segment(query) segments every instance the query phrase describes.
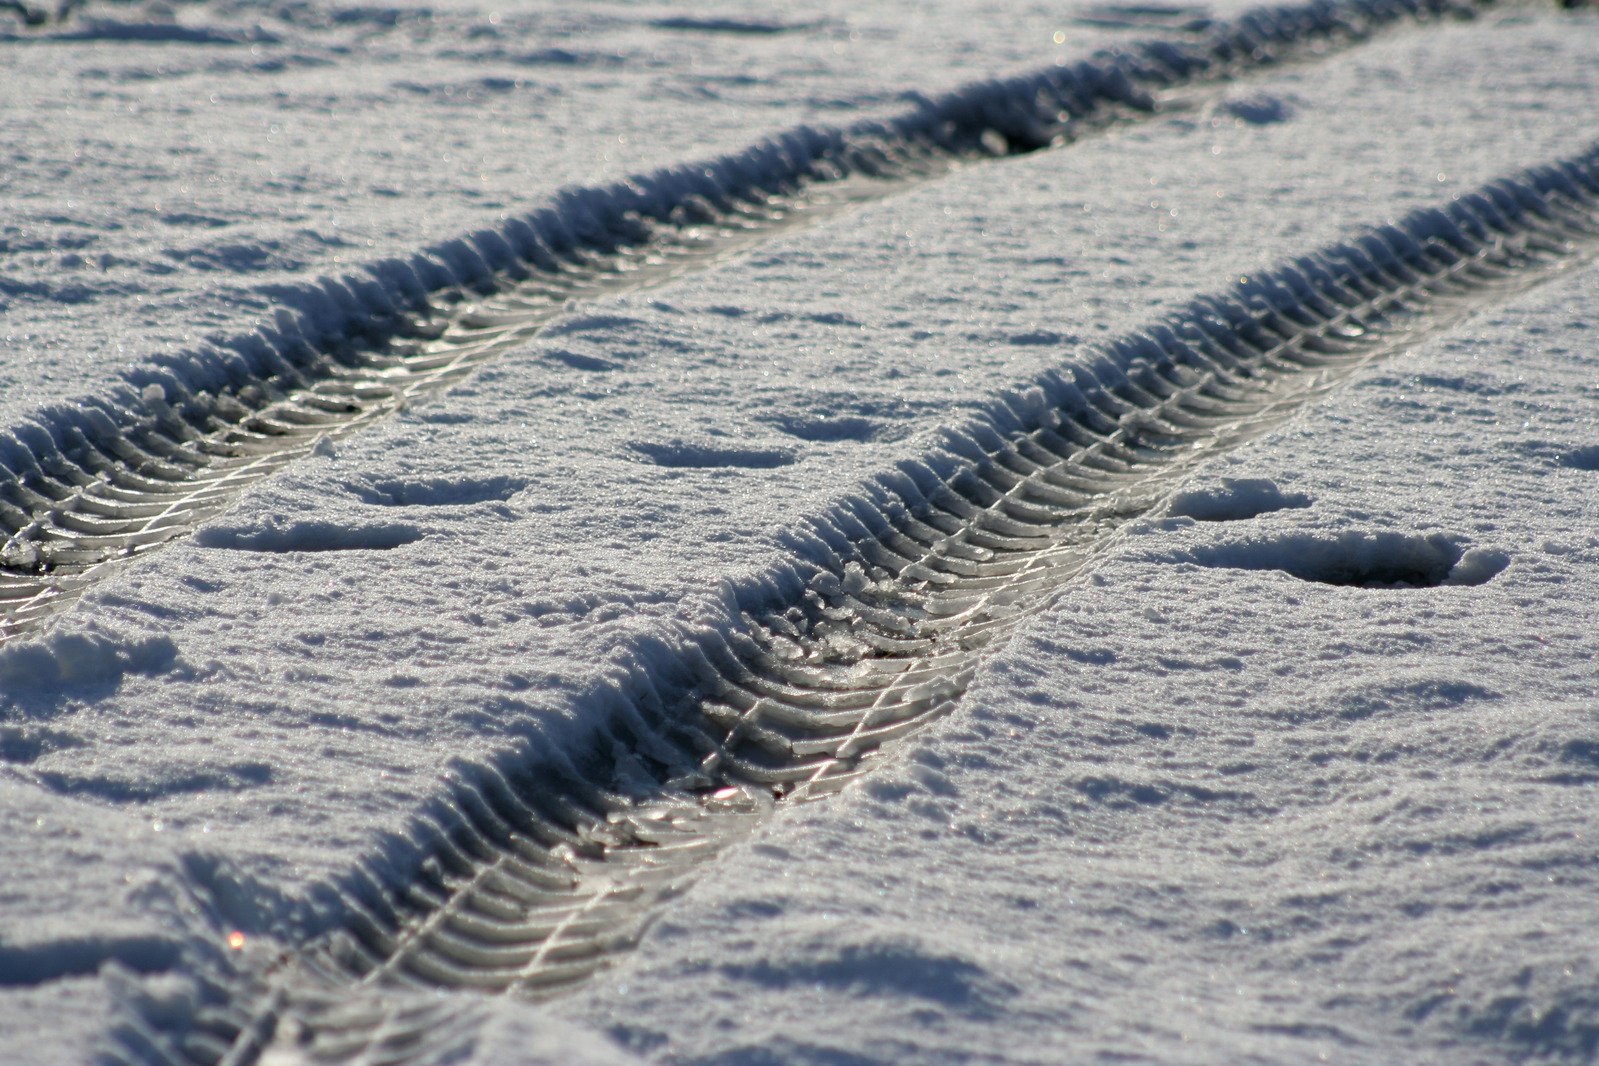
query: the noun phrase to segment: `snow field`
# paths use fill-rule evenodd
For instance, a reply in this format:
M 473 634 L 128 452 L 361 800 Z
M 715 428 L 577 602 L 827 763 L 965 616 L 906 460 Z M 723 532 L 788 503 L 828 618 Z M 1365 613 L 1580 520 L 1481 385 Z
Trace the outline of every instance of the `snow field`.
M 1288 71 L 1193 116 L 952 178 L 661 292 L 627 297 L 547 334 L 538 363 L 505 362 L 370 436 L 328 447 L 194 540 L 108 584 L 49 641 L 69 668 L 54 682 L 14 690 L 12 809 L 44 820 L 13 844 L 15 865 L 52 890 L 7 902 L 8 974 L 61 973 L 46 996 L 17 980 L 8 1019 L 39 1003 L 84 1003 L 84 1023 L 39 1060 L 74 1061 L 108 1017 L 98 962 L 164 969 L 186 920 L 175 871 L 253 939 L 295 941 L 334 917 L 324 886 L 434 796 L 441 753 L 485 759 L 529 731 L 557 747 L 576 736 L 550 712 L 575 714 L 640 646 L 688 624 L 725 625 L 725 607 L 704 576 L 743 579 L 770 566 L 777 545 L 851 486 L 925 447 L 991 388 L 1031 376 L 1075 342 L 1120 334 L 1222 282 L 1525 163 L 1581 148 L 1586 132 L 1565 121 L 1592 83 L 1591 41 L 1539 17 L 1518 24 L 1434 29 L 1360 49 L 1335 66 Z M 1505 707 L 1485 720 L 1509 737 L 1547 720 L 1560 736 L 1512 757 L 1481 756 L 1480 781 L 1428 791 L 1451 734 L 1420 750 L 1413 781 L 1336 775 L 1322 793 L 1431 798 L 1455 816 L 1520 773 L 1582 773 L 1581 658 L 1509 666 L 1478 695 L 1426 653 L 1442 644 L 1482 662 L 1533 647 L 1478 634 L 1469 617 L 1506 617 L 1505 601 L 1475 600 L 1444 641 L 1409 618 L 1419 595 L 1490 596 L 1527 579 L 1518 610 L 1546 610 L 1562 650 L 1581 638 L 1581 518 L 1546 515 L 1549 480 L 1581 478 L 1583 385 L 1558 379 L 1549 351 L 1516 352 L 1505 329 L 1466 358 L 1536 365 L 1537 401 L 1448 372 L 1397 390 L 1423 407 L 1327 413 L 1332 431 L 1279 430 L 1305 454 L 1298 476 L 1241 460 L 1228 476 L 1267 478 L 1312 506 L 1261 515 L 1266 551 L 1305 538 L 1441 534 L 1505 553 L 1511 565 L 1480 589 L 1324 590 L 1304 636 L 1287 635 L 1249 596 L 1277 604 L 1288 575 L 1198 566 L 1202 554 L 1244 550 L 1198 525 L 1153 525 L 1133 542 L 1165 541 L 1154 562 L 1120 554 L 1089 595 L 1113 658 L 1097 665 L 1077 630 L 1031 629 L 967 705 L 1061 755 L 1029 769 L 947 723 L 938 740 L 883 785 L 785 820 L 671 912 L 627 975 L 553 1009 L 500 1004 L 489 1032 L 538 1029 L 551 1012 L 679 1061 L 800 1061 L 849 1051 L 876 1061 L 976 1057 L 999 1027 L 1014 1033 L 1013 1061 L 1054 1061 L 1061 1017 L 1080 1017 L 1083 1050 L 1141 1048 L 1158 1058 L 1291 1055 L 1308 1046 L 1379 1060 L 1396 1039 L 1419 1055 L 1581 1052 L 1590 1040 L 1582 978 L 1532 934 L 1583 887 L 1580 856 L 1539 843 L 1577 888 L 1541 889 L 1503 922 L 1450 894 L 1491 882 L 1527 836 L 1485 834 L 1417 893 L 1420 904 L 1479 920 L 1482 940 L 1394 933 L 1279 961 L 1309 992 L 1195 993 L 1239 957 L 1205 939 L 1212 915 L 1251 903 L 1280 925 L 1294 912 L 1272 870 L 1238 888 L 1239 863 L 1199 864 L 1219 824 L 1267 856 L 1379 821 L 1367 805 L 1346 816 L 1261 770 L 1270 801 L 1184 792 L 1148 733 L 1154 770 L 1091 774 L 1103 721 L 1134 722 L 1148 705 L 1190 709 L 1199 697 L 1166 676 L 1199 674 L 1255 724 L 1305 685 L 1292 664 L 1315 658 L 1315 636 L 1346 624 L 1357 636 L 1332 643 L 1345 680 L 1315 689 L 1335 723 L 1361 702 L 1395 705 L 1424 736 L 1455 708 Z M 1448 477 L 1416 499 L 1436 509 L 1445 488 L 1478 484 L 1474 527 L 1385 496 L 1417 479 L 1382 428 L 1424 419 L 1426 394 L 1440 393 L 1493 425 L 1524 412 L 1540 435 L 1410 441 L 1435 467 L 1483 453 L 1495 477 Z M 998 777 L 1028 797 L 1026 846 L 922 837 L 910 827 L 940 814 L 933 759 L 967 804 Z M 1159 937 L 1167 900 L 1125 902 L 1125 885 L 1172 873 L 1158 846 L 1106 852 L 1127 821 L 1200 842 L 1182 853 L 1215 878 L 1188 913 L 1200 932 Z M 1383 892 L 1414 869 L 1402 857 L 1354 880 L 1353 901 L 1324 922 L 1399 930 Z M 1193 634 L 1240 627 L 1249 650 L 1283 647 L 1277 668 L 1234 686 L 1237 645 L 1193 646 Z M 1065 923 L 1049 889 L 1098 857 L 1107 873 L 1086 889 L 1097 917 Z M 1195 1004 L 1142 1024 L 1151 959 L 1176 954 L 1167 1002 Z M 1553 784 L 1526 788 L 1553 840 L 1582 808 Z M 1477 68 L 1499 74 L 1492 93 L 1434 91 L 1424 112 L 1400 104 Z M 1135 943 L 1122 959 L 1107 945 L 1020 963 L 1021 944 L 1106 944 L 1107 929 Z M 1172 573 L 1212 591 L 1182 603 L 1180 671 L 1171 658 Z M 1329 516 L 1334 490 L 1370 465 L 1381 491 Z M 1462 998 L 1423 1010 L 1445 976 L 1468 962 L 1482 975 Z M 1011 940 L 958 915 L 1033 912 Z M 892 866 L 893 914 L 854 865 Z M 1525 322 L 1539 330 L 1571 303 L 1574 278 Z M 1159 587 L 1155 618 L 1119 605 L 1125 591 Z M 1081 821 L 1039 813 L 1065 782 Z M 885 843 L 875 853 L 848 820 L 864 806 Z M 972 874 L 916 884 L 902 872 L 931 865 Z M 1296 804 L 1303 813 L 1276 837 L 1262 813 Z M 1515 537 L 1493 535 L 1518 515 L 1550 523 Z M 1360 595 L 1399 605 L 1376 621 L 1360 617 Z M 849 1016 L 849 1032 L 818 1039 L 816 1018 Z M 182 1014 L 181 976 L 152 981 Z M 348 550 L 299 555 L 337 529 Z M 987 908 L 999 884 L 1033 905 Z M 1346 1004 L 1325 989 L 1336 973 L 1358 988 Z M 722 989 L 759 1025 L 717 1012 Z M 1525 479 L 1507 499 L 1497 492 L 1506 463 Z M 1049 677 L 1004 684 L 1025 660 Z M 806 883 L 771 901 L 785 868 Z M 1271 969 L 1263 946 L 1235 965 Z M 1217 924 L 1216 944 L 1253 945 Z M 1362 670 L 1400 675 L 1361 689 Z M 1282 750 L 1311 743 L 1286 724 Z M 1201 748 L 1193 766 L 1232 765 Z M 1524 985 L 1509 959 L 1537 962 Z M 382 548 L 382 530 L 416 539 Z

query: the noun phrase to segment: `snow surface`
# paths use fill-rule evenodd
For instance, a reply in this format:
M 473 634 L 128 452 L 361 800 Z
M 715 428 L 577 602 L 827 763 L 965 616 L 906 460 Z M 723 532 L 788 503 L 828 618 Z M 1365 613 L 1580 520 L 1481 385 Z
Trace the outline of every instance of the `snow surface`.
M 498 753 L 518 737 L 568 744 L 605 681 L 696 628 L 727 624 L 720 588 L 779 565 L 809 520 L 897 461 L 921 454 L 990 395 L 1252 271 L 1591 142 L 1599 79 L 1599 20 L 1543 9 L 1399 32 L 1327 61 L 1283 68 L 1163 118 L 1061 149 L 963 170 L 670 285 L 585 308 L 444 396 L 295 465 L 194 536 L 129 567 L 43 636 L 0 652 L 0 1050 L 26 1064 L 91 1060 L 127 984 L 181 1001 L 187 883 L 251 937 L 270 942 L 327 919 L 331 880 L 404 837 L 451 763 Z M 493 1004 L 474 1062 L 631 1062 L 1490 1061 L 1599 1052 L 1595 815 L 1599 397 L 1592 372 L 1599 273 L 1592 266 L 1476 315 L 1207 469 L 994 656 L 953 716 L 836 800 L 794 808 L 713 867 L 615 970 L 552 1004 Z M 60 28 L 1 31 L 0 412 L 6 426 L 113 387 L 127 368 L 247 331 L 308 282 L 454 237 L 583 186 L 733 150 L 781 128 L 889 112 L 904 99 L 1170 28 L 1170 17 L 1134 9 L 943 1 L 935 5 L 814 5 L 790 18 L 748 8 L 266 5 L 92 6 Z M 1434 589 L 1327 584 L 1381 537 L 1456 579 Z

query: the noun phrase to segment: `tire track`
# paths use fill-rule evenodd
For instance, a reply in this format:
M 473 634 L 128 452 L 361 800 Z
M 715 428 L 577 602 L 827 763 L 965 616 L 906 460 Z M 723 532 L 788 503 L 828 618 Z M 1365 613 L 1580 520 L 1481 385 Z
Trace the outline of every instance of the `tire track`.
M 1599 252 L 1599 145 L 1580 156 L 1523 173 L 1257 276 L 991 402 L 987 415 L 949 434 L 946 448 L 888 474 L 817 522 L 806 557 L 728 596 L 728 627 L 643 655 L 629 680 L 596 699 L 592 742 L 569 752 L 514 751 L 473 773 L 417 824 L 426 851 L 401 883 L 365 864 L 338 889 L 345 913 L 336 929 L 272 960 L 229 955 L 215 930 L 195 944 L 203 1004 L 182 1021 L 134 1007 L 118 1036 L 114 1060 L 211 1066 L 266 1061 L 405 1063 L 442 1061 L 469 1048 L 488 994 L 552 997 L 603 968 L 637 940 L 661 903 L 682 892 L 712 860 L 788 804 L 828 796 L 872 769 L 897 743 L 952 710 L 976 672 L 980 657 L 1116 541 L 1127 523 L 1157 507 L 1192 468 L 1274 426 L 1366 366 Z
M 1219 83 L 1295 58 L 1321 58 L 1389 27 L 1470 13 L 1492 0 L 1315 0 L 1310 4 L 1261 9 L 1193 34 L 1102 52 L 1075 64 L 970 86 L 920 104 L 897 118 L 840 129 L 795 128 L 737 154 L 605 187 L 568 191 L 544 210 L 370 272 L 308 286 L 299 305 L 252 333 L 170 369 L 149 369 L 118 395 L 87 399 L 0 438 L 0 643 L 46 624 L 119 563 L 186 534 L 274 471 L 308 453 L 323 436 L 351 434 L 455 383 L 479 365 L 525 343 L 575 302 L 656 285 L 726 258 L 791 228 L 888 195 L 972 161 L 1036 151 L 1112 125 L 1159 115 L 1180 90 Z

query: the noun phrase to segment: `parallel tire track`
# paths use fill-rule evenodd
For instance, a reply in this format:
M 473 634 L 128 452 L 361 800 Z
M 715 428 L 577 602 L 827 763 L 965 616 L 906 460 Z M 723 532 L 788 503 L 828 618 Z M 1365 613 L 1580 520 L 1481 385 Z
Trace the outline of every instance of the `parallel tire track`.
M 340 889 L 346 915 L 334 931 L 267 965 L 245 966 L 213 952 L 202 1006 L 177 1028 L 135 1013 L 119 1035 L 119 1060 L 208 1066 L 254 1062 L 277 1050 L 325 1063 L 441 1061 L 469 1046 L 481 996 L 439 998 L 441 990 L 547 998 L 587 978 L 635 942 L 661 902 L 682 891 L 710 861 L 785 804 L 832 794 L 872 768 L 886 750 L 952 709 L 987 648 L 1015 629 L 1197 464 L 1264 431 L 1368 365 L 1450 324 L 1474 308 L 1593 256 L 1599 247 L 1599 150 L 1527 172 L 1276 269 L 1130 336 L 993 403 L 986 417 L 950 434 L 946 450 L 904 466 L 818 523 L 810 562 L 785 568 L 732 598 L 727 630 L 691 639 L 611 693 L 592 743 L 575 753 L 512 753 L 456 788 L 420 829 L 432 845 L 409 879 L 397 884 L 363 867 Z
M 1489 0 L 1319 0 L 1302 6 L 1262 9 L 1181 39 L 1156 40 L 1027 75 L 978 84 L 923 103 L 898 118 L 838 130 L 798 128 L 735 155 L 602 188 L 566 192 L 552 207 L 380 271 L 327 283 L 305 294 L 309 307 L 176 369 L 145 372 L 139 389 L 80 402 L 0 439 L 0 642 L 45 625 L 118 562 L 182 536 L 326 436 L 352 433 L 458 380 L 477 366 L 527 341 L 570 304 L 679 277 L 792 227 L 976 159 L 1035 151 L 1114 123 L 1158 113 L 1161 100 L 1178 88 L 1218 82 L 1297 57 L 1320 57 L 1393 25 L 1469 13 Z

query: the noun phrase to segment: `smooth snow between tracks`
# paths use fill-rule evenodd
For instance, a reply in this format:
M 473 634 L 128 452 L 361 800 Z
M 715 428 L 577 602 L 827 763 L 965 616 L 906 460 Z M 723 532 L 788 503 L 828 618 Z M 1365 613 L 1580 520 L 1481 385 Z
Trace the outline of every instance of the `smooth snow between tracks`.
M 268 959 L 228 952 L 223 929 L 202 930 L 187 956 L 201 984 L 200 1005 L 181 1020 L 132 1005 L 111 1056 L 126 1063 L 245 1064 L 287 1051 L 311 1062 L 440 1061 L 472 1042 L 480 996 L 439 997 L 439 990 L 548 996 L 588 977 L 636 941 L 661 902 L 681 892 L 706 864 L 788 802 L 827 796 L 868 771 L 887 749 L 953 709 L 977 669 L 979 657 L 1101 553 L 1127 523 L 1161 504 L 1195 465 L 1266 430 L 1367 365 L 1441 329 L 1494 297 L 1529 286 L 1599 250 L 1599 146 L 1576 158 L 1530 171 L 1263 274 L 992 401 L 985 416 L 949 433 L 945 448 L 866 486 L 796 539 L 796 560 L 727 595 L 727 627 L 640 651 L 630 679 L 594 698 L 592 741 L 566 752 L 515 750 L 462 776 L 415 827 L 418 851 L 402 876 L 371 862 L 336 887 L 344 912 L 336 929 Z
M 308 452 L 321 436 L 350 433 L 438 390 L 528 339 L 577 301 L 660 283 L 731 255 L 781 231 L 975 159 L 1034 151 L 1135 116 L 1159 113 L 1160 94 L 1363 40 L 1382 27 L 1473 10 L 1458 0 L 1319 0 L 1311 4 L 1262 9 L 1174 40 L 1156 40 L 1023 76 L 976 84 L 921 104 L 899 117 L 840 129 L 796 128 L 732 155 L 604 187 L 566 191 L 541 210 L 402 260 L 305 287 L 269 322 L 212 350 L 169 358 L 131 374 L 117 394 L 60 405 L 0 439 L 0 642 L 44 626 L 119 561 L 186 534 L 278 468 Z

